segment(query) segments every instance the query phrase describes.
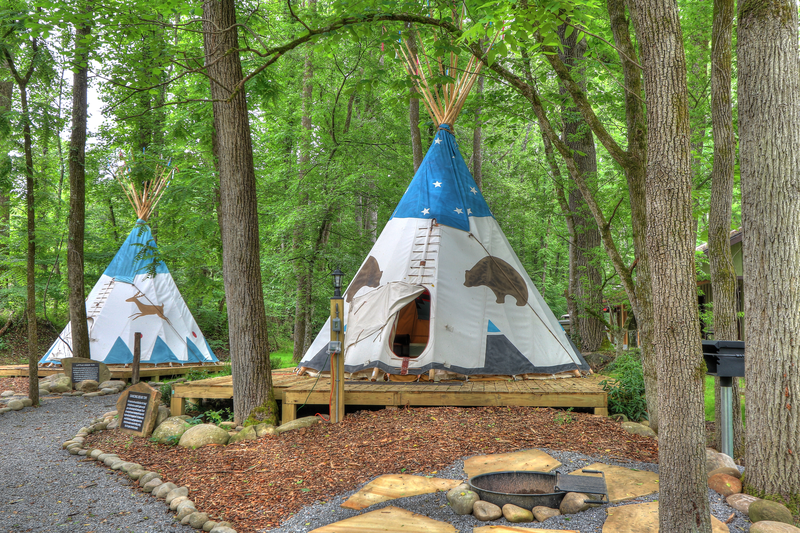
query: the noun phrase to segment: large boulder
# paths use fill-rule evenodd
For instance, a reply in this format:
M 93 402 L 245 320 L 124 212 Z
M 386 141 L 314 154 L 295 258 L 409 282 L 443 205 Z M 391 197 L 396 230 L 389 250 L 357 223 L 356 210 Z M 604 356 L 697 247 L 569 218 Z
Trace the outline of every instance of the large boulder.
M 575 514 L 586 510 L 591 506 L 584 501 L 590 499 L 587 494 L 571 492 L 566 494 L 561 503 L 559 509 L 562 514 Z
M 706 448 L 706 471 L 710 472 L 719 468 L 724 467 L 736 468 L 737 466 L 734 460 L 729 456 L 718 452 L 712 449 Z
M 738 478 L 725 474 L 716 474 L 708 479 L 708 484 L 711 489 L 726 498 L 733 494 L 740 493 L 742 490 L 742 483 Z
M 657 437 L 656 433 L 650 428 L 641 424 L 633 422 L 623 422 L 621 425 L 623 429 L 630 433 L 642 436 L 651 437 Z
M 779 503 L 763 499 L 751 503 L 749 509 L 749 517 L 752 523 L 763 521 L 783 522 L 787 524 L 794 525 L 792 514 L 787 507 Z
M 548 519 L 556 516 L 560 516 L 561 512 L 557 509 L 555 509 L 543 506 L 536 506 L 531 510 L 534 516 L 538 522 L 543 522 Z
M 515 523 L 524 523 L 533 521 L 533 515 L 531 511 L 512 504 L 505 504 L 502 508 L 503 515 L 508 522 Z
M 169 408 L 164 405 L 158 405 L 158 412 L 155 425 L 156 427 L 162 423 L 165 420 L 171 417 L 171 413 Z
M 309 427 L 319 422 L 321 418 L 314 416 L 308 416 L 291 421 L 281 425 L 275 430 L 280 434 L 289 431 Z
M 447 492 L 446 498 L 453 512 L 458 515 L 467 515 L 472 513 L 474 504 L 479 500 L 478 494 L 470 490 L 457 490 L 458 487 Z
M 172 444 L 177 443 L 184 433 L 191 427 L 186 423 L 184 418 L 180 417 L 170 417 L 161 422 L 154 431 L 151 438 L 156 441 L 163 444 Z
M 118 392 L 125 388 L 125 382 L 118 380 L 108 380 L 100 383 L 99 386 L 100 389 L 105 389 L 107 388 L 114 389 Z
M 76 390 L 86 393 L 90 393 L 98 391 L 98 382 L 93 380 L 84 380 L 78 383 L 75 387 Z
M 197 448 L 208 445 L 223 445 L 227 444 L 230 437 L 228 433 L 223 429 L 213 424 L 201 424 L 189 428 L 180 438 L 179 445 L 183 447 L 192 448 Z
M 754 524 L 750 527 L 750 533 L 800 533 L 800 528 L 795 527 L 795 526 L 780 522 L 768 521 L 762 521 Z
M 759 500 L 757 497 L 740 493 L 738 494 L 732 494 L 726 498 L 726 503 L 735 509 L 749 516 L 749 508 L 752 503 Z
M 54 374 L 50 376 L 50 384 L 49 388 L 51 392 L 58 393 L 70 392 L 72 389 L 72 382 L 69 376 L 65 374 L 60 373 L 58 374 Z
M 24 403 L 20 400 L 15 399 L 10 401 L 6 404 L 8 409 L 15 410 L 20 410 L 24 408 Z
M 709 479 L 713 476 L 717 474 L 726 474 L 734 477 L 741 480 L 742 475 L 738 468 L 725 467 L 721 467 L 714 470 L 708 472 L 708 477 Z
M 248 426 L 237 433 L 230 437 L 228 444 L 232 444 L 238 442 L 248 440 L 257 440 L 257 434 L 255 426 Z
M 475 518 L 481 521 L 491 521 L 496 520 L 503 516 L 502 509 L 498 506 L 489 502 L 479 500 L 474 503 L 472 511 Z

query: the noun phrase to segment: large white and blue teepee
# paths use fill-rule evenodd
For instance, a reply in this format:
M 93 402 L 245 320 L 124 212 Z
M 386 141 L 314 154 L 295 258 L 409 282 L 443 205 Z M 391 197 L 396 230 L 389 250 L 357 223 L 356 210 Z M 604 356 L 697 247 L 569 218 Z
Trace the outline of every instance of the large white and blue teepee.
M 429 110 L 442 125 L 415 176 L 345 294 L 344 309 L 345 324 L 344 363 L 346 373 L 376 374 L 374 368 L 389 374 L 419 375 L 433 371 L 443 375 L 540 377 L 558 375 L 579 375 L 591 369 L 570 340 L 527 274 L 489 208 L 462 158 L 451 126 L 457 113 L 435 108 L 438 101 L 426 98 Z M 330 338 L 330 320 L 327 321 L 298 366 L 315 371 L 329 371 L 328 342 Z M 463 105 L 463 97 L 455 95 L 455 106 Z M 420 94 L 432 94 L 423 83 Z
M 218 361 L 185 303 L 166 265 L 155 255 L 156 245 L 146 220 L 166 186 L 166 178 L 160 183 L 156 180 L 153 190 L 148 191 L 147 185 L 140 196 L 129 182 L 122 184 L 137 211 L 138 221 L 111 262 L 93 288 L 86 300 L 91 359 L 108 364 L 128 364 L 133 362 L 134 336 L 137 332 L 142 334 L 140 345 L 141 352 L 140 361 L 147 364 L 177 363 L 181 364 L 214 363 Z M 59 363 L 60 359 L 72 357 L 70 324 L 68 324 L 38 364 Z

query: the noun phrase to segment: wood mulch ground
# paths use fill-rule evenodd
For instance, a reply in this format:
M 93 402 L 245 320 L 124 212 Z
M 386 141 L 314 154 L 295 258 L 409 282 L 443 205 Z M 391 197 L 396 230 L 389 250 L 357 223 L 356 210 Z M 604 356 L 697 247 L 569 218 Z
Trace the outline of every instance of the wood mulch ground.
M 27 394 L 29 390 L 29 377 L 6 377 L 4 378 L 0 378 L 0 392 L 11 390 L 20 394 Z
M 543 408 L 510 407 L 461 408 L 439 407 L 365 411 L 349 414 L 341 424 L 320 423 L 308 428 L 228 446 L 207 446 L 195 450 L 156 444 L 144 438 L 134 437 L 115 431 L 105 431 L 87 437 L 86 446 L 117 453 L 121 458 L 142 464 L 145 468 L 162 473 L 162 479 L 190 488 L 190 496 L 198 508 L 217 520 L 229 520 L 240 533 L 257 531 L 277 526 L 302 507 L 347 491 L 379 475 L 400 472 L 430 475 L 461 458 L 478 454 L 502 453 L 531 448 L 546 448 L 584 453 L 588 455 L 656 463 L 658 443 L 653 439 L 629 434 L 617 423 L 605 417 Z

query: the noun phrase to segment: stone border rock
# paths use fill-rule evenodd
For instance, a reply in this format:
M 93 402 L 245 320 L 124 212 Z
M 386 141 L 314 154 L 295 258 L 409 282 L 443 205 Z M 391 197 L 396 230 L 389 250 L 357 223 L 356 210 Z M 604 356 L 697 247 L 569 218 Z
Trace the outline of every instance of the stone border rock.
M 48 375 L 39 380 L 39 397 L 76 396 L 83 396 L 90 397 L 101 396 L 120 393 L 126 386 L 125 382 L 113 380 L 97 384 L 96 391 L 85 393 L 81 391 L 73 391 L 70 384 L 69 389 L 65 391 L 66 385 L 62 386 L 58 386 L 58 382 L 65 383 L 64 379 L 68 379 L 67 375 L 62 373 Z M 23 394 L 18 394 L 10 390 L 0 392 L 0 415 L 8 412 L 21 410 L 26 407 L 30 407 L 33 404 L 29 397 Z M 55 383 L 55 390 L 51 391 L 50 386 Z
M 63 443 L 62 448 L 66 449 L 70 454 L 83 456 L 90 460 L 100 461 L 113 470 L 121 471 L 127 474 L 130 479 L 137 481 L 144 492 L 148 492 L 157 498 L 163 500 L 176 514 L 175 518 L 183 524 L 210 533 L 237 533 L 229 522 L 218 522 L 211 520 L 207 514 L 197 510 L 193 501 L 188 498 L 189 491 L 188 487 L 179 487 L 172 483 L 161 480 L 158 473 L 145 470 L 141 465 L 123 460 L 115 454 L 104 453 L 103 450 L 87 448 L 84 444 L 86 436 L 92 433 L 112 428 L 113 422 L 118 422 L 118 411 L 110 411 L 99 417 L 92 420 L 89 425 L 81 428 L 73 438 Z

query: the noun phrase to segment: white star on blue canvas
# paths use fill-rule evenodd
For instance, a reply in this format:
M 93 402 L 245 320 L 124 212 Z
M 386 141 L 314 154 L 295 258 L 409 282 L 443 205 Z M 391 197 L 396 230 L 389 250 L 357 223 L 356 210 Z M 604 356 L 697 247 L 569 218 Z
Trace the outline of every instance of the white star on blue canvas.
M 467 209 L 467 214 L 470 215 L 472 214 L 472 212 L 470 208 Z
M 434 187 L 439 187 L 439 189 L 442 185 L 442 182 L 438 181 L 434 182 L 433 183 Z
M 430 211 L 430 209 L 429 208 L 425 208 L 422 210 L 422 214 L 424 215 L 428 215 Z
M 463 214 L 463 210 L 460 208 L 456 208 L 454 211 L 458 214 Z
M 470 187 L 470 192 L 474 193 L 472 194 L 477 194 L 477 189 L 474 187 Z
M 442 142 L 441 139 L 437 138 L 436 140 L 435 138 L 435 144 L 437 144 L 437 145 L 441 143 Z

